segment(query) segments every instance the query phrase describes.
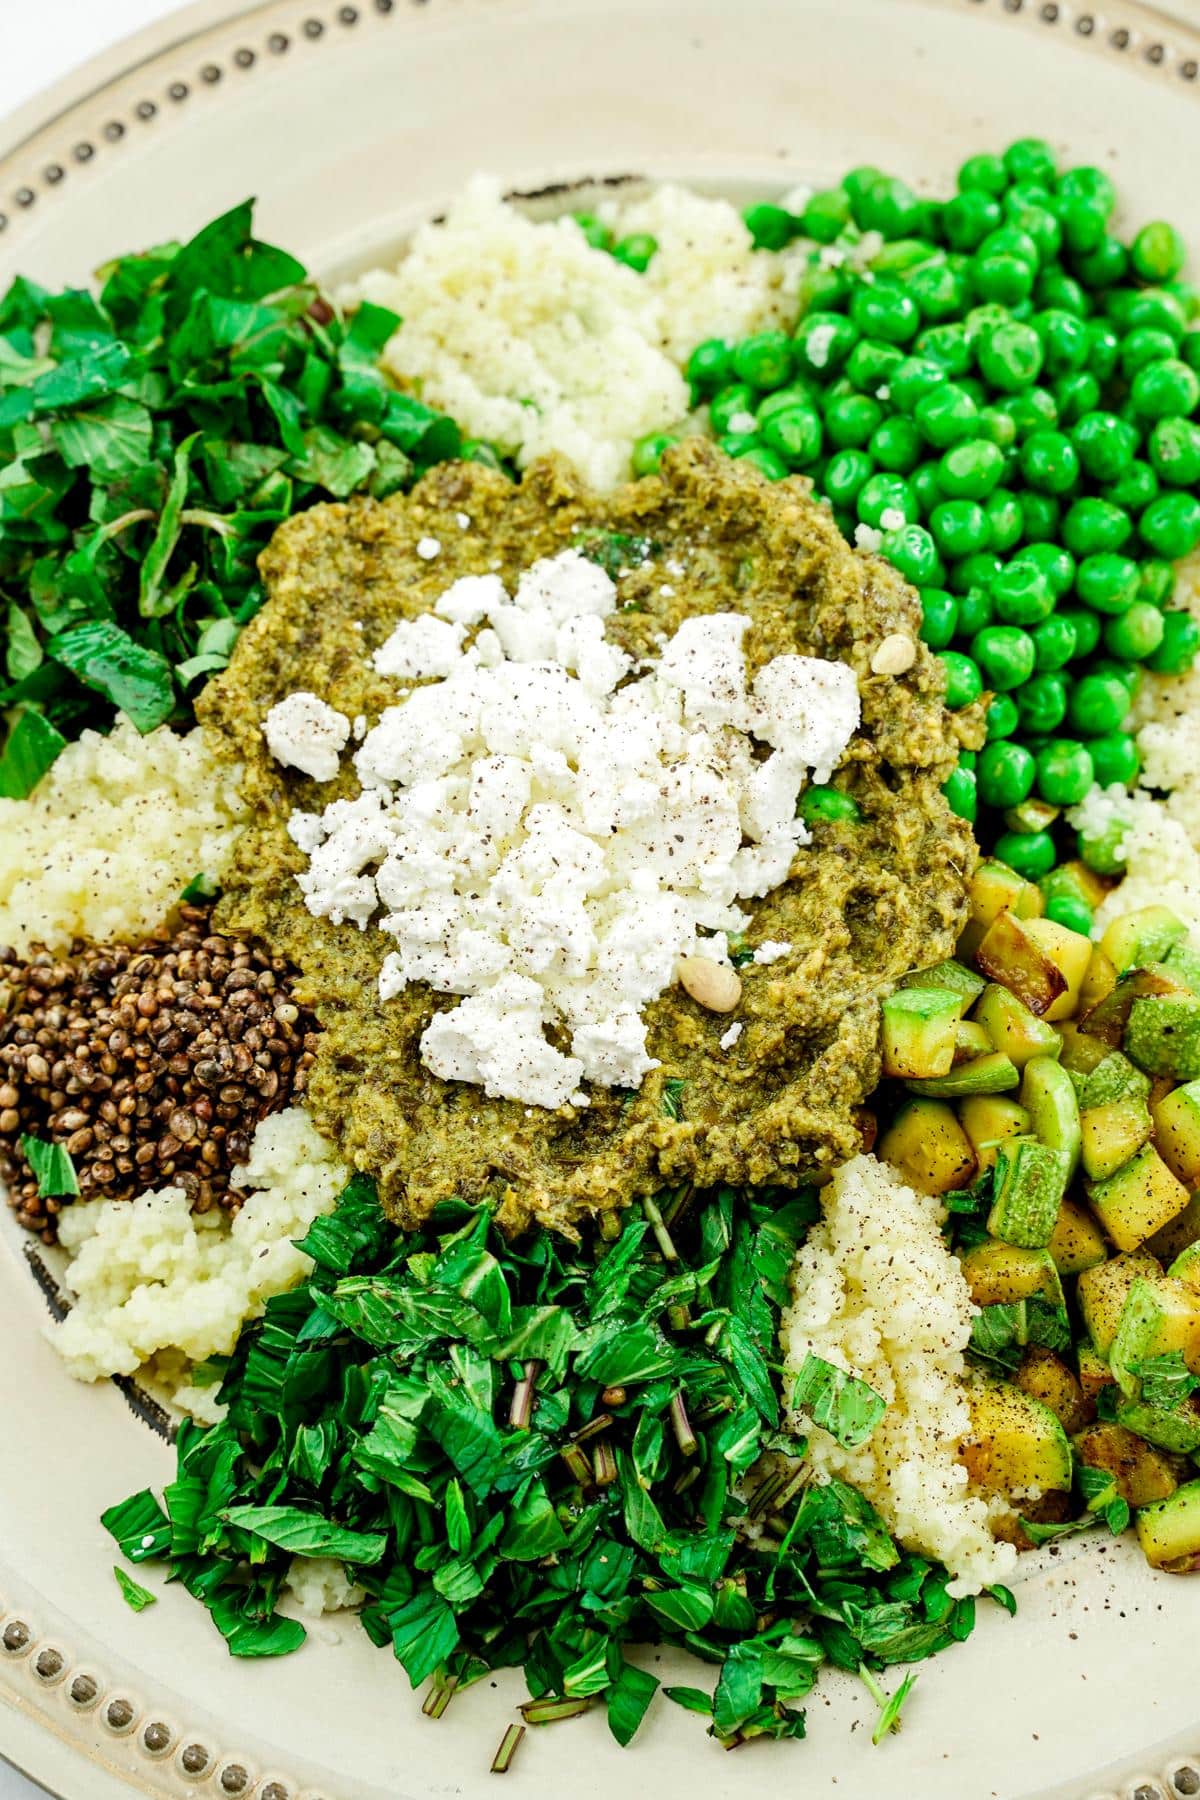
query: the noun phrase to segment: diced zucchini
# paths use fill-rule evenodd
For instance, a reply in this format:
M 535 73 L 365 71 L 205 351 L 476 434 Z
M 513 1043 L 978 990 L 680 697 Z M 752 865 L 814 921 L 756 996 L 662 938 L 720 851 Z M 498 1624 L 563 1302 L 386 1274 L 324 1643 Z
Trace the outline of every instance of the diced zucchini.
M 1162 961 L 1175 945 L 1186 938 L 1186 927 L 1170 909 L 1160 905 L 1153 905 L 1121 915 L 1110 922 L 1101 939 L 1101 947 L 1110 959 L 1119 975 L 1137 967 L 1147 967 Z
M 1141 1398 L 1141 1381 L 1137 1366 L 1147 1359 L 1179 1352 L 1192 1373 L 1200 1372 L 1200 1297 L 1182 1281 L 1162 1275 L 1137 1279 L 1128 1293 L 1108 1359 L 1116 1381 L 1128 1398 Z
M 951 990 L 963 996 L 963 1011 L 967 1010 L 979 996 L 985 985 L 984 979 L 958 959 L 948 959 L 924 970 L 915 972 L 904 977 L 900 984 L 901 988 L 924 987 L 933 987 Z
M 1071 1075 L 1077 1091 L 1081 1091 L 1087 1075 L 1101 1063 L 1109 1052 L 1107 1045 L 1085 1032 L 1072 1019 L 1060 1023 L 1057 1027 L 1062 1046 L 1060 1063 Z
M 990 1054 L 993 1048 L 991 1040 L 983 1026 L 970 1019 L 961 1019 L 956 1027 L 954 1053 L 954 1066 L 973 1060 L 980 1056 Z
M 1070 1017 L 1077 1011 L 1082 986 L 1092 958 L 1093 946 L 1088 937 L 1049 919 L 1035 918 L 1027 921 L 1023 928 L 1028 939 L 1032 940 L 1058 969 L 1065 980 L 1065 989 L 1042 1015 L 1051 1022 Z
M 1059 865 L 1056 873 L 1059 878 L 1070 883 L 1078 894 L 1093 910 L 1097 909 L 1106 898 L 1113 884 L 1098 875 L 1080 860 L 1074 859 Z
M 1194 994 L 1200 994 L 1200 954 L 1187 943 L 1181 942 L 1174 946 L 1162 960 L 1160 966 L 1163 972 L 1168 974 Z
M 1057 964 L 1028 933 L 1029 921 L 1022 922 L 1010 912 L 1002 912 L 989 927 L 975 954 L 978 966 L 989 978 L 1015 994 L 1028 1010 L 1039 1017 L 1046 1016 L 1067 991 L 1067 979 Z
M 952 1108 L 941 1101 L 922 1099 L 911 1100 L 905 1104 L 878 1143 L 879 1158 L 894 1166 L 911 1186 L 926 1194 L 940 1194 L 968 1186 L 976 1171 L 975 1153 Z
M 1110 1422 L 1097 1422 L 1073 1438 L 1073 1446 L 1077 1464 L 1099 1470 L 1112 1476 L 1119 1496 L 1132 1508 L 1141 1508 L 1169 1497 L 1179 1485 L 1170 1456 L 1145 1442 L 1126 1428 Z
M 1193 1243 L 1182 1251 L 1172 1262 L 1167 1272 L 1169 1277 L 1185 1284 L 1196 1294 L 1200 1296 L 1200 1243 Z
M 1192 1244 L 1200 1241 L 1200 1193 L 1193 1194 L 1186 1207 L 1148 1240 L 1146 1246 L 1161 1262 L 1170 1263 Z
M 1012 1304 L 1038 1297 L 1055 1307 L 1066 1308 L 1060 1276 L 1047 1250 L 1028 1249 L 990 1240 L 960 1253 L 960 1262 L 974 1303 L 981 1307 L 998 1304 Z
M 1188 1205 L 1188 1190 L 1181 1184 L 1148 1143 L 1116 1173 L 1102 1180 L 1089 1181 L 1086 1186 L 1089 1203 L 1110 1237 L 1120 1250 L 1128 1251 L 1137 1247 Z
M 1135 1527 L 1139 1542 L 1148 1562 L 1154 1567 L 1171 1572 L 1191 1572 L 1200 1567 L 1200 1479 L 1180 1486 L 1172 1495 L 1142 1509 L 1136 1514 Z
M 997 1051 L 959 1065 L 943 1076 L 925 1079 L 918 1084 L 909 1082 L 914 1091 L 929 1097 L 946 1099 L 963 1097 L 973 1094 L 993 1094 L 1007 1091 L 1019 1086 L 1020 1074 L 1009 1058 Z
M 969 917 L 959 942 L 960 956 L 972 957 L 990 926 L 1001 913 L 1011 910 L 1019 917 L 1037 916 L 1044 909 L 1044 899 L 1035 885 L 1025 880 L 1005 865 L 986 859 L 979 864 L 969 886 Z
M 1069 1176 L 1069 1161 L 1066 1155 L 1032 1139 L 1013 1139 L 999 1147 L 996 1158 L 994 1196 L 987 1223 L 989 1233 L 1001 1241 L 1027 1248 L 1040 1248 L 1049 1244 Z
M 1039 1401 L 1053 1413 L 1068 1434 L 1080 1431 L 1093 1415 L 1087 1405 L 1080 1385 L 1074 1373 L 1058 1355 L 1043 1346 L 1030 1345 L 1025 1349 L 1022 1361 L 1012 1380 L 1022 1392 Z
M 1192 1455 L 1200 1449 L 1200 1411 L 1193 1396 L 1176 1409 L 1155 1406 L 1140 1400 L 1126 1400 L 1116 1408 L 1116 1421 L 1158 1447 L 1181 1456 Z
M 1019 1097 L 1030 1115 L 1033 1134 L 1050 1148 L 1061 1152 L 1068 1158 L 1068 1182 L 1074 1174 L 1080 1157 L 1081 1141 L 1079 1106 L 1071 1076 L 1059 1063 L 1048 1057 L 1037 1057 L 1026 1064 Z
M 1134 1283 L 1141 1277 L 1156 1277 L 1161 1272 L 1155 1258 L 1145 1251 L 1140 1250 L 1117 1256 L 1080 1274 L 1077 1285 L 1077 1297 L 1083 1321 L 1095 1350 L 1107 1360 L 1128 1294 Z
M 1023 834 L 1049 830 L 1061 816 L 1062 808 L 1031 795 L 1025 800 L 1007 809 L 1003 816 L 1007 827 L 1010 831 Z
M 1107 1362 L 1089 1341 L 1083 1340 L 1076 1347 L 1076 1365 L 1081 1388 L 1086 1399 L 1094 1404 L 1104 1388 L 1116 1386 Z
M 1006 988 L 996 983 L 988 983 L 975 1008 L 973 1017 L 986 1031 L 992 1048 L 1007 1055 L 1019 1069 L 1035 1057 L 1059 1057 L 1063 1042 L 1054 1027 L 1033 1014 Z
M 884 1075 L 899 1078 L 941 1075 L 948 1073 L 953 1064 L 956 1028 L 964 1008 L 965 996 L 950 989 L 934 987 L 909 987 L 899 989 L 882 1001 L 882 1065 Z
M 1094 945 L 1087 969 L 1080 987 L 1077 1015 L 1084 1018 L 1102 1001 L 1112 994 L 1117 984 L 1117 973 L 1111 961 L 1098 945 Z
M 962 1100 L 959 1109 L 960 1120 L 975 1150 L 980 1171 L 991 1167 L 995 1160 L 997 1147 L 1007 1139 L 1016 1136 L 1028 1135 L 1032 1129 L 1031 1118 L 1025 1108 L 1013 1100 L 1001 1095 L 971 1095 Z
M 1200 1077 L 1200 997 L 1189 994 L 1141 998 L 1133 1002 L 1124 1038 L 1125 1051 L 1137 1065 L 1153 1074 L 1169 1075 L 1186 1082 Z
M 1031 1491 L 1069 1491 L 1072 1478 L 1072 1455 L 1069 1441 L 1060 1423 L 1048 1407 L 1011 1384 L 982 1379 L 968 1386 L 967 1396 L 972 1426 L 958 1453 L 972 1480 L 985 1490 L 1022 1494 Z
M 1088 1108 L 1103 1105 L 1129 1096 L 1146 1097 L 1150 1091 L 1150 1081 L 1121 1051 L 1109 1051 L 1085 1078 L 1080 1095 L 1081 1106 Z
M 1187 990 L 1160 966 L 1150 969 L 1139 969 L 1121 978 L 1110 994 L 1081 1016 L 1082 1029 L 1090 1036 L 1099 1038 L 1113 1050 L 1121 1047 L 1133 1005 L 1139 999 L 1149 997 L 1186 996 Z
M 1068 1193 L 1062 1201 L 1052 1235 L 1047 1248 L 1061 1276 L 1078 1274 L 1106 1260 L 1107 1248 L 1103 1235 L 1091 1214 Z
M 1150 1110 L 1141 1096 L 1130 1095 L 1107 1103 L 1084 1108 L 1080 1115 L 1082 1162 L 1086 1174 L 1093 1179 L 1103 1179 L 1114 1174 L 1150 1139 L 1152 1128 Z
M 1200 1079 L 1173 1089 L 1152 1107 L 1156 1147 L 1170 1169 L 1190 1189 L 1200 1188 Z

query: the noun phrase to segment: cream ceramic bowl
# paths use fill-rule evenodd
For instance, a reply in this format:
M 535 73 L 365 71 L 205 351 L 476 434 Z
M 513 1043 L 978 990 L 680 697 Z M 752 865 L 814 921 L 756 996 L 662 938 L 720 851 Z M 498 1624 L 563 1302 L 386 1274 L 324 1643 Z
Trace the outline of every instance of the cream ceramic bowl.
M 1200 185 L 1187 174 L 1200 128 L 1200 35 L 1178 14 L 1118 0 L 647 0 L 203 0 L 78 73 L 0 129 L 0 281 L 20 269 L 46 283 L 78 282 L 111 253 L 188 232 L 250 192 L 260 197 L 259 228 L 331 277 L 393 250 L 475 170 L 494 170 L 516 189 L 622 174 L 681 178 L 714 190 L 765 194 L 869 160 L 945 190 L 963 153 L 1037 130 L 1074 158 L 1111 168 L 1132 218 L 1168 212 L 1200 247 Z M 344 1619 L 315 1627 L 299 1656 L 262 1664 L 232 1662 L 201 1610 L 175 1589 L 139 1618 L 126 1609 L 112 1577 L 113 1547 L 97 1521 L 107 1503 L 168 1477 L 172 1453 L 114 1386 L 86 1389 L 67 1379 L 40 1333 L 47 1312 L 26 1244 L 5 1219 L 0 1284 L 7 1353 L 0 1413 L 0 1750 L 68 1800 L 120 1800 L 132 1794 L 228 1800 L 400 1800 L 490 1793 L 489 1762 L 522 1688 L 513 1674 L 477 1685 L 436 1725 L 423 1718 L 398 1666 Z M 530 1734 L 508 1779 L 524 1790 L 596 1800 L 629 1786 L 674 1800 L 691 1791 L 738 1800 L 768 1789 L 936 1800 L 1191 1796 L 1200 1792 L 1200 1582 L 1152 1575 L 1134 1550 L 1088 1539 L 1030 1565 L 1015 1622 L 989 1606 L 970 1644 L 924 1666 L 901 1734 L 873 1750 L 861 1690 L 835 1677 L 808 1704 L 810 1741 L 723 1754 L 693 1717 L 660 1704 L 629 1753 L 616 1750 L 599 1715 Z

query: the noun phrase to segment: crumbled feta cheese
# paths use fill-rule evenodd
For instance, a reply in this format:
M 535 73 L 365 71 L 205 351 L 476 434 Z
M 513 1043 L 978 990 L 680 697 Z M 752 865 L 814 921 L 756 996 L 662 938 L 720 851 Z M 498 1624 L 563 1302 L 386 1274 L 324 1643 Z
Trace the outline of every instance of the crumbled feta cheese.
M 440 555 L 442 546 L 439 540 L 430 536 L 424 536 L 417 542 L 416 553 L 422 560 L 431 561 L 435 559 Z
M 617 596 L 609 576 L 574 550 L 526 569 L 511 598 L 496 577 L 461 578 L 423 615 L 400 626 L 374 658 L 378 670 L 428 682 L 385 710 L 353 756 L 363 792 L 315 814 L 294 813 L 288 830 L 309 858 L 298 882 L 312 913 L 365 926 L 374 918 L 392 941 L 378 984 L 385 1002 L 416 982 L 460 1001 L 434 1017 L 421 1039 L 422 1061 L 436 1076 L 480 1084 L 489 1095 L 545 1107 L 587 1103 L 581 1082 L 636 1088 L 652 1067 L 642 1010 L 675 982 L 681 956 L 728 964 L 728 935 L 749 923 L 738 901 L 768 892 L 787 878 L 797 846 L 809 838 L 796 810 L 810 767 L 829 772 L 859 723 L 857 685 L 849 667 L 800 656 L 776 657 L 747 690 L 743 615 L 718 613 L 687 618 L 640 679 L 630 679 L 630 658 L 604 636 Z M 551 1027 L 564 1032 L 568 1055 L 545 1035 Z
M 365 736 L 367 728 L 367 717 L 363 712 L 354 716 L 352 724 L 352 734 L 356 742 L 361 742 Z
M 753 435 L 758 429 L 758 422 L 756 416 L 748 411 L 741 411 L 730 416 L 727 426 L 728 433 Z
M 779 960 L 790 952 L 792 945 L 789 941 L 777 940 L 764 940 L 754 951 L 753 960 L 757 965 L 768 966 Z
M 882 510 L 880 517 L 880 525 L 884 531 L 898 530 L 906 524 L 906 518 L 902 508 L 890 507 Z
M 341 753 L 350 737 L 350 722 L 347 717 L 311 692 L 298 690 L 276 704 L 268 711 L 262 728 L 271 754 L 283 765 L 293 767 L 321 782 L 329 781 L 337 774 Z
M 862 522 L 856 525 L 854 533 L 854 545 L 858 550 L 870 553 L 876 553 L 880 550 L 884 536 L 881 531 Z
M 455 513 L 456 522 L 462 530 L 469 530 L 472 522 L 469 515 L 462 511 Z
M 832 324 L 822 324 L 814 329 L 808 334 L 806 345 L 808 358 L 814 368 L 822 369 L 827 365 L 836 333 L 836 327 Z
M 741 1022 L 735 1021 L 718 1040 L 720 1049 L 728 1051 L 734 1047 L 742 1034 L 744 1027 Z

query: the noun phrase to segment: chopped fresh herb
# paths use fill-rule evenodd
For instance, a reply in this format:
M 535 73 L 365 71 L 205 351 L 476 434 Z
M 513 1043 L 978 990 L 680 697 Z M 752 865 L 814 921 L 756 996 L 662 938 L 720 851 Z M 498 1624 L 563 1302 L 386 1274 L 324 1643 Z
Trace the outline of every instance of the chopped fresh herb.
M 867 1666 L 862 1664 L 859 1671 L 860 1675 L 880 1710 L 879 1717 L 872 1734 L 872 1743 L 878 1746 L 888 1734 L 899 1730 L 901 1711 L 918 1678 L 914 1673 L 909 1673 L 890 1696 L 884 1692 Z
M 663 1081 L 661 1108 L 664 1115 L 676 1121 L 683 1120 L 683 1097 L 687 1084 L 683 1078 L 670 1077 Z
M 446 1204 L 419 1231 L 398 1235 L 382 1215 L 371 1183 L 358 1175 L 302 1242 L 314 1265 L 303 1286 L 269 1300 L 263 1318 L 246 1326 L 222 1373 L 220 1424 L 181 1429 L 165 1513 L 147 1493 L 106 1514 L 105 1523 L 129 1557 L 155 1556 L 210 1612 L 232 1655 L 281 1655 L 303 1642 L 304 1628 L 274 1611 L 292 1555 L 333 1556 L 367 1592 L 360 1621 L 374 1644 L 392 1652 L 414 1685 L 434 1679 L 427 1707 L 436 1717 L 453 1691 L 498 1666 L 523 1665 L 530 1689 L 524 1721 L 541 1726 L 602 1704 L 615 1739 L 629 1743 L 652 1705 L 657 1682 L 629 1661 L 628 1646 L 657 1640 L 684 1646 L 716 1667 L 715 1693 L 670 1689 L 677 1703 L 705 1713 L 722 1744 L 803 1735 L 802 1702 L 826 1662 L 855 1671 L 920 1660 L 970 1633 L 975 1605 L 948 1597 L 945 1572 L 899 1551 L 874 1507 L 844 1482 L 808 1483 L 803 1441 L 778 1429 L 786 1404 L 773 1351 L 793 1256 L 818 1211 L 812 1193 L 668 1193 L 621 1216 L 615 1237 L 578 1245 L 548 1235 L 510 1244 L 485 1208 Z M 854 1438 L 882 1404 L 865 1385 L 834 1371 L 819 1384 L 831 1420 Z M 765 1525 L 756 1548 L 738 1533 L 747 1509 Z
M 507 1728 L 491 1764 L 491 1773 L 505 1774 L 510 1767 L 514 1756 L 525 1734 L 526 1726 L 513 1723 Z
M 1120 1496 L 1114 1475 L 1108 1471 L 1081 1464 L 1078 1469 L 1078 1483 L 1090 1513 L 1102 1518 L 1113 1535 L 1120 1535 L 1130 1524 L 1131 1509 L 1128 1503 Z
M 594 527 L 579 531 L 576 536 L 576 546 L 583 555 L 600 566 L 614 582 L 622 573 L 641 566 L 653 557 L 656 547 L 648 537 Z
M 454 422 L 391 387 L 376 359 L 398 321 L 384 309 L 366 304 L 348 321 L 321 298 L 299 261 L 254 238 L 249 201 L 207 225 L 191 240 L 119 258 L 101 271 L 99 298 L 75 289 L 52 294 L 19 277 L 0 301 L 0 559 L 7 740 L 0 758 L 0 794 L 21 798 L 84 725 L 106 726 L 119 708 L 142 730 L 191 718 L 192 683 L 225 665 L 240 629 L 262 603 L 257 557 L 280 522 L 313 502 L 361 490 L 383 499 L 462 447 Z
M 1182 1351 L 1175 1350 L 1130 1363 L 1130 1372 L 1141 1381 L 1141 1399 L 1147 1405 L 1169 1411 L 1178 1410 L 1200 1389 L 1200 1378 L 1191 1372 L 1185 1363 Z
M 200 873 L 190 880 L 179 895 L 182 902 L 189 903 L 207 903 L 215 899 L 220 891 L 220 885 L 215 877 L 206 873 Z
M 792 1397 L 793 1406 L 808 1413 L 816 1425 L 827 1431 L 846 1449 L 858 1448 L 868 1440 L 886 1412 L 886 1401 L 866 1383 L 810 1352 L 797 1375 Z
M 1015 1370 L 1020 1363 L 1025 1346 L 1035 1345 L 1059 1352 L 1070 1345 L 1070 1323 L 1064 1308 L 1039 1296 L 1034 1296 L 1017 1302 L 992 1304 L 982 1308 L 974 1318 L 968 1352 L 976 1360 L 999 1365 L 1004 1370 Z
M 113 1572 L 123 1597 L 132 1610 L 139 1613 L 157 1602 L 157 1596 L 134 1580 L 127 1572 L 118 1565 L 113 1565 Z
M 61 1197 L 78 1195 L 80 1190 L 78 1180 L 71 1157 L 63 1146 L 26 1135 L 19 1140 L 19 1147 L 37 1180 L 39 1197 Z

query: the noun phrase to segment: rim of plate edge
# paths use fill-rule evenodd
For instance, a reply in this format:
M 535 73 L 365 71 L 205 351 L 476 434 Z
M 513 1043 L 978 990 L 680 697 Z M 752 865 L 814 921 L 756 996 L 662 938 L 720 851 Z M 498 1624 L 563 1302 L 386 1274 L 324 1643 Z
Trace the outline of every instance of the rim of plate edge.
M 196 0 L 89 60 L 0 122 L 0 254 L 21 241 L 20 222 L 63 192 L 75 191 L 99 157 L 117 154 L 128 137 L 150 129 L 168 129 L 172 117 L 230 76 L 243 81 L 296 48 L 314 49 L 354 28 L 383 29 L 428 8 L 427 0 L 293 0 Z M 48 1607 L 18 1599 L 19 1573 L 0 1561 L 0 1721 L 3 1756 L 64 1800 L 125 1800 L 135 1792 L 160 1800 L 206 1791 L 228 1800 L 324 1800 L 282 1772 L 255 1769 L 255 1758 L 213 1744 L 211 1730 L 178 1728 L 132 1702 L 122 1680 L 106 1678 L 93 1659 L 74 1667 Z M 1200 87 L 1200 16 L 1194 24 L 1173 9 L 1132 0 L 1111 0 L 1095 6 L 1073 0 L 932 0 L 946 9 L 971 11 L 1034 34 L 1050 30 L 1069 33 L 1082 53 L 1115 58 L 1144 78 Z M 1088 1800 L 1189 1800 L 1200 1794 L 1200 1726 L 1179 1736 L 1143 1753 L 1143 1763 L 1111 1790 L 1094 1790 Z M 84 128 L 85 117 L 104 113 L 104 124 Z

